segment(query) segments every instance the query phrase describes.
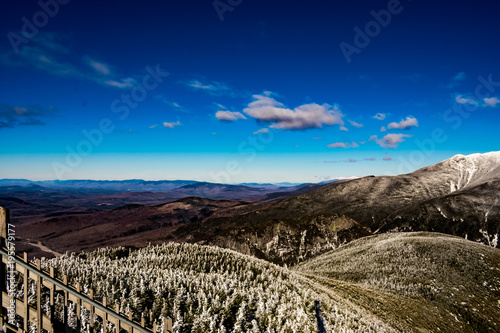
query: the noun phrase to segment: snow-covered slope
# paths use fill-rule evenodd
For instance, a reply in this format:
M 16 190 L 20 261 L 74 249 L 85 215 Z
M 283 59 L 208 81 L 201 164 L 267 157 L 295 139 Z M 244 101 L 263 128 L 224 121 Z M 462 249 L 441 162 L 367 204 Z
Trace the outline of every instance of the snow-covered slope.
M 478 185 L 485 182 L 500 179 L 500 151 L 482 154 L 460 155 L 460 154 L 432 166 L 421 169 L 415 172 L 415 174 L 432 172 L 437 173 L 444 173 L 448 175 L 450 179 L 450 193 L 464 188 Z

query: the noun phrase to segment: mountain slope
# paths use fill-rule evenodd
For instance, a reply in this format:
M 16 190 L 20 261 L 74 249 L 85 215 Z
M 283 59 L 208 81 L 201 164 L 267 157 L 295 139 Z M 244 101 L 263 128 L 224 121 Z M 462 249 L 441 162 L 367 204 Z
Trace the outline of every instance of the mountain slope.
M 458 155 L 450 159 L 405 175 L 394 176 L 366 177 L 338 183 L 329 184 L 307 193 L 272 203 L 269 207 L 252 211 L 242 215 L 208 220 L 179 228 L 171 238 L 192 242 L 199 242 L 227 247 L 276 262 L 293 263 L 333 248 L 350 240 L 371 234 L 392 231 L 437 231 L 455 235 L 497 246 L 500 227 L 499 187 L 500 183 L 500 152 L 466 156 Z
M 416 233 L 392 233 L 362 238 L 297 266 L 296 270 L 318 282 L 343 290 L 350 295 L 355 295 L 356 289 L 363 290 L 369 295 L 370 291 L 391 295 L 402 300 L 418 300 L 419 305 L 412 308 L 406 308 L 402 305 L 387 308 L 383 303 L 381 307 L 372 308 L 379 316 L 388 313 L 392 316 L 391 322 L 406 323 L 423 326 L 435 332 L 440 325 L 433 327 L 432 318 L 450 331 L 453 323 L 457 332 L 499 332 L 500 325 L 500 250 L 455 237 L 436 233 L 418 232 Z M 371 308 L 367 295 L 363 295 L 363 304 Z M 347 282 L 351 288 L 344 287 Z

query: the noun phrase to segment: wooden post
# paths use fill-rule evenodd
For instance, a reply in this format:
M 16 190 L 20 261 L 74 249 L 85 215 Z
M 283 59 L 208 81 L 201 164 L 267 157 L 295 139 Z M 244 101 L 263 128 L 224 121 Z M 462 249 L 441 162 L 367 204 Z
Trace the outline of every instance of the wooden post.
M 63 291 L 64 304 L 63 309 L 63 323 L 65 327 L 68 325 L 68 293 L 67 291 Z M 68 284 L 68 277 L 67 275 L 63 275 L 63 283 L 66 287 Z
M 23 280 L 24 285 L 23 287 L 24 297 L 23 295 L 23 300 L 25 308 L 24 314 L 20 314 L 23 318 L 24 324 L 23 322 L 23 327 L 24 331 L 28 332 L 29 307 L 28 304 L 28 286 L 29 270 L 25 268 L 25 272 Z M 23 261 L 28 264 L 28 256 L 26 252 L 24 252 L 23 255 Z
M 145 327 L 145 319 L 143 313 L 141 313 L 141 326 L 144 327 Z
M 54 284 L 50 283 L 50 288 L 49 286 L 50 294 L 50 311 L 49 315 L 51 319 L 52 322 L 54 322 L 54 318 L 55 302 L 54 291 L 55 293 L 55 288 Z M 49 267 L 49 274 L 51 278 L 55 279 L 55 271 L 53 267 Z
M 117 317 L 118 321 L 117 319 L 116 332 L 120 332 L 121 327 L 121 323 L 119 317 Z M 120 312 L 120 304 L 117 302 L 115 305 L 115 311 L 118 315 Z
M 93 333 L 94 331 L 94 306 L 92 305 L 90 305 L 90 310 L 89 308 L 90 314 L 90 324 L 89 322 L 90 333 Z M 93 289 L 90 289 L 89 292 L 89 298 L 92 300 L 94 300 L 94 294 Z
M 164 333 L 171 332 L 172 332 L 172 319 L 169 317 L 165 318 L 163 318 L 164 328 Z
M 104 313 L 103 322 L 103 326 L 104 330 L 102 331 L 106 332 L 107 323 L 108 315 L 107 313 Z M 107 308 L 107 299 L 105 295 L 102 302 L 103 306 Z
M 43 325 L 42 322 L 42 317 L 43 319 L 42 313 L 41 298 L 41 294 L 42 280 L 41 275 L 37 275 L 37 282 L 36 280 L 37 288 L 37 317 L 38 321 L 37 322 L 37 333 L 41 333 Z M 37 258 L 36 261 L 36 266 L 38 270 L 41 270 L 41 262 L 39 258 Z
M 81 299 L 79 298 L 77 298 L 76 307 L 76 321 L 77 331 L 80 331 L 81 325 Z M 76 290 L 79 294 L 81 290 L 80 284 L 78 281 L 76 284 Z

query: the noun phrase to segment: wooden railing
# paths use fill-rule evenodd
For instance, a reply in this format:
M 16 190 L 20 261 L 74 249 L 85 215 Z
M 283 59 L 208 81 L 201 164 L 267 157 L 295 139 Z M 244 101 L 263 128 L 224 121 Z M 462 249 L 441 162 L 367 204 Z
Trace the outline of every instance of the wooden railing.
M 5 327 L 6 332 L 28 332 L 28 321 L 36 324 L 37 333 L 41 333 L 42 329 L 50 333 L 62 333 L 55 328 L 61 330 L 60 326 L 64 327 L 64 332 L 74 332 L 67 323 L 69 302 L 73 303 L 76 308 L 76 331 L 80 331 L 81 325 L 82 307 L 90 311 L 89 332 L 94 332 L 94 314 L 102 318 L 102 325 L 106 328 L 108 321 L 114 325 L 117 333 L 124 330 L 130 333 L 142 332 L 147 333 L 159 333 L 159 323 L 154 322 L 152 329 L 146 327 L 143 315 L 140 323 L 133 320 L 133 313 L 129 312 L 127 316 L 119 311 L 119 303 L 113 308 L 108 307 L 106 303 L 106 297 L 102 297 L 102 303 L 95 299 L 92 289 L 88 295 L 82 294 L 80 285 L 72 286 L 68 285 L 68 278 L 65 274 L 62 280 L 56 278 L 55 269 L 50 266 L 48 271 L 42 270 L 40 259 L 36 259 L 36 266 L 30 263 L 25 252 L 22 258 L 14 254 L 12 250 L 14 245 L 12 241 L 15 236 L 9 235 L 9 211 L 0 206 L 0 252 L 2 259 L 0 265 L 0 302 L 1 306 L 0 327 Z M 23 300 L 17 299 L 6 289 L 13 284 L 7 282 L 14 271 L 18 272 L 23 275 Z M 54 320 L 55 293 L 62 293 L 63 299 L 63 318 L 62 322 Z M 36 284 L 36 308 L 29 306 L 28 301 L 28 278 L 34 279 Z M 49 317 L 42 310 L 42 286 L 49 289 Z M 172 318 L 163 318 L 164 333 L 172 331 Z M 23 318 L 22 327 L 15 327 L 10 319 L 15 314 Z

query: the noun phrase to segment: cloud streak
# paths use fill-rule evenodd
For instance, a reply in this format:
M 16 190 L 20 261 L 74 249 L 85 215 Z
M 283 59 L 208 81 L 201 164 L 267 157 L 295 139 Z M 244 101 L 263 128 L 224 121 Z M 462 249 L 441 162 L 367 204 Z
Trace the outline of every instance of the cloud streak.
M 39 105 L 21 106 L 16 106 L 5 104 L 0 104 L 0 128 L 13 128 L 21 126 L 46 125 L 40 118 L 50 117 L 56 110 L 56 108 L 52 106 L 46 108 Z
M 411 127 L 418 127 L 418 121 L 416 118 L 407 116 L 406 119 L 401 120 L 398 124 L 398 122 L 393 122 L 389 124 L 388 123 L 387 129 L 407 129 Z
M 182 82 L 185 85 L 195 90 L 203 91 L 213 96 L 227 96 L 234 97 L 238 96 L 235 90 L 228 85 L 224 83 L 215 81 L 206 82 L 202 82 L 199 80 L 190 80 L 192 81 Z
M 349 120 L 349 122 L 353 127 L 360 128 L 364 127 L 364 125 L 351 120 Z
M 373 141 L 381 147 L 383 148 L 394 149 L 398 147 L 400 143 L 404 142 L 407 138 L 411 137 L 411 135 L 403 134 L 395 134 L 391 133 L 379 139 L 377 135 L 374 135 L 370 136 L 369 141 Z
M 181 105 L 176 102 L 168 100 L 164 95 L 160 94 L 158 95 L 156 95 L 155 98 L 160 101 L 177 111 L 188 113 L 190 112 L 187 110 Z
M 262 133 L 269 133 L 269 129 L 267 128 L 264 128 L 260 129 L 252 133 L 255 135 Z
M 450 80 L 448 84 L 444 85 L 444 88 L 448 89 L 452 89 L 457 87 L 460 86 L 461 82 L 465 81 L 467 76 L 465 72 L 460 72 L 456 74 L 450 79 Z
M 181 121 L 176 121 L 178 122 L 164 122 L 163 125 L 164 127 L 173 129 L 174 127 L 182 125 L 180 122 Z
M 247 119 L 243 114 L 239 112 L 225 111 L 217 111 L 215 115 L 215 116 L 218 120 L 230 122 L 236 121 L 240 119 L 246 120 Z
M 355 148 L 359 147 L 359 144 L 355 142 L 350 142 L 352 143 L 346 142 L 335 142 L 337 143 L 332 143 L 327 145 L 328 148 L 346 148 L 344 149 L 351 148 Z
M 122 89 L 131 88 L 137 84 L 136 80 L 131 77 L 123 77 L 119 75 L 112 70 L 110 65 L 87 56 L 80 58 L 71 53 L 69 49 L 62 44 L 62 37 L 53 33 L 48 33 L 40 32 L 30 45 L 25 45 L 21 47 L 19 53 L 14 56 L 8 53 L 0 54 L 0 60 L 4 65 L 13 66 L 29 66 L 48 73 L 55 76 L 70 77 L 74 77 L 92 81 L 102 85 Z

